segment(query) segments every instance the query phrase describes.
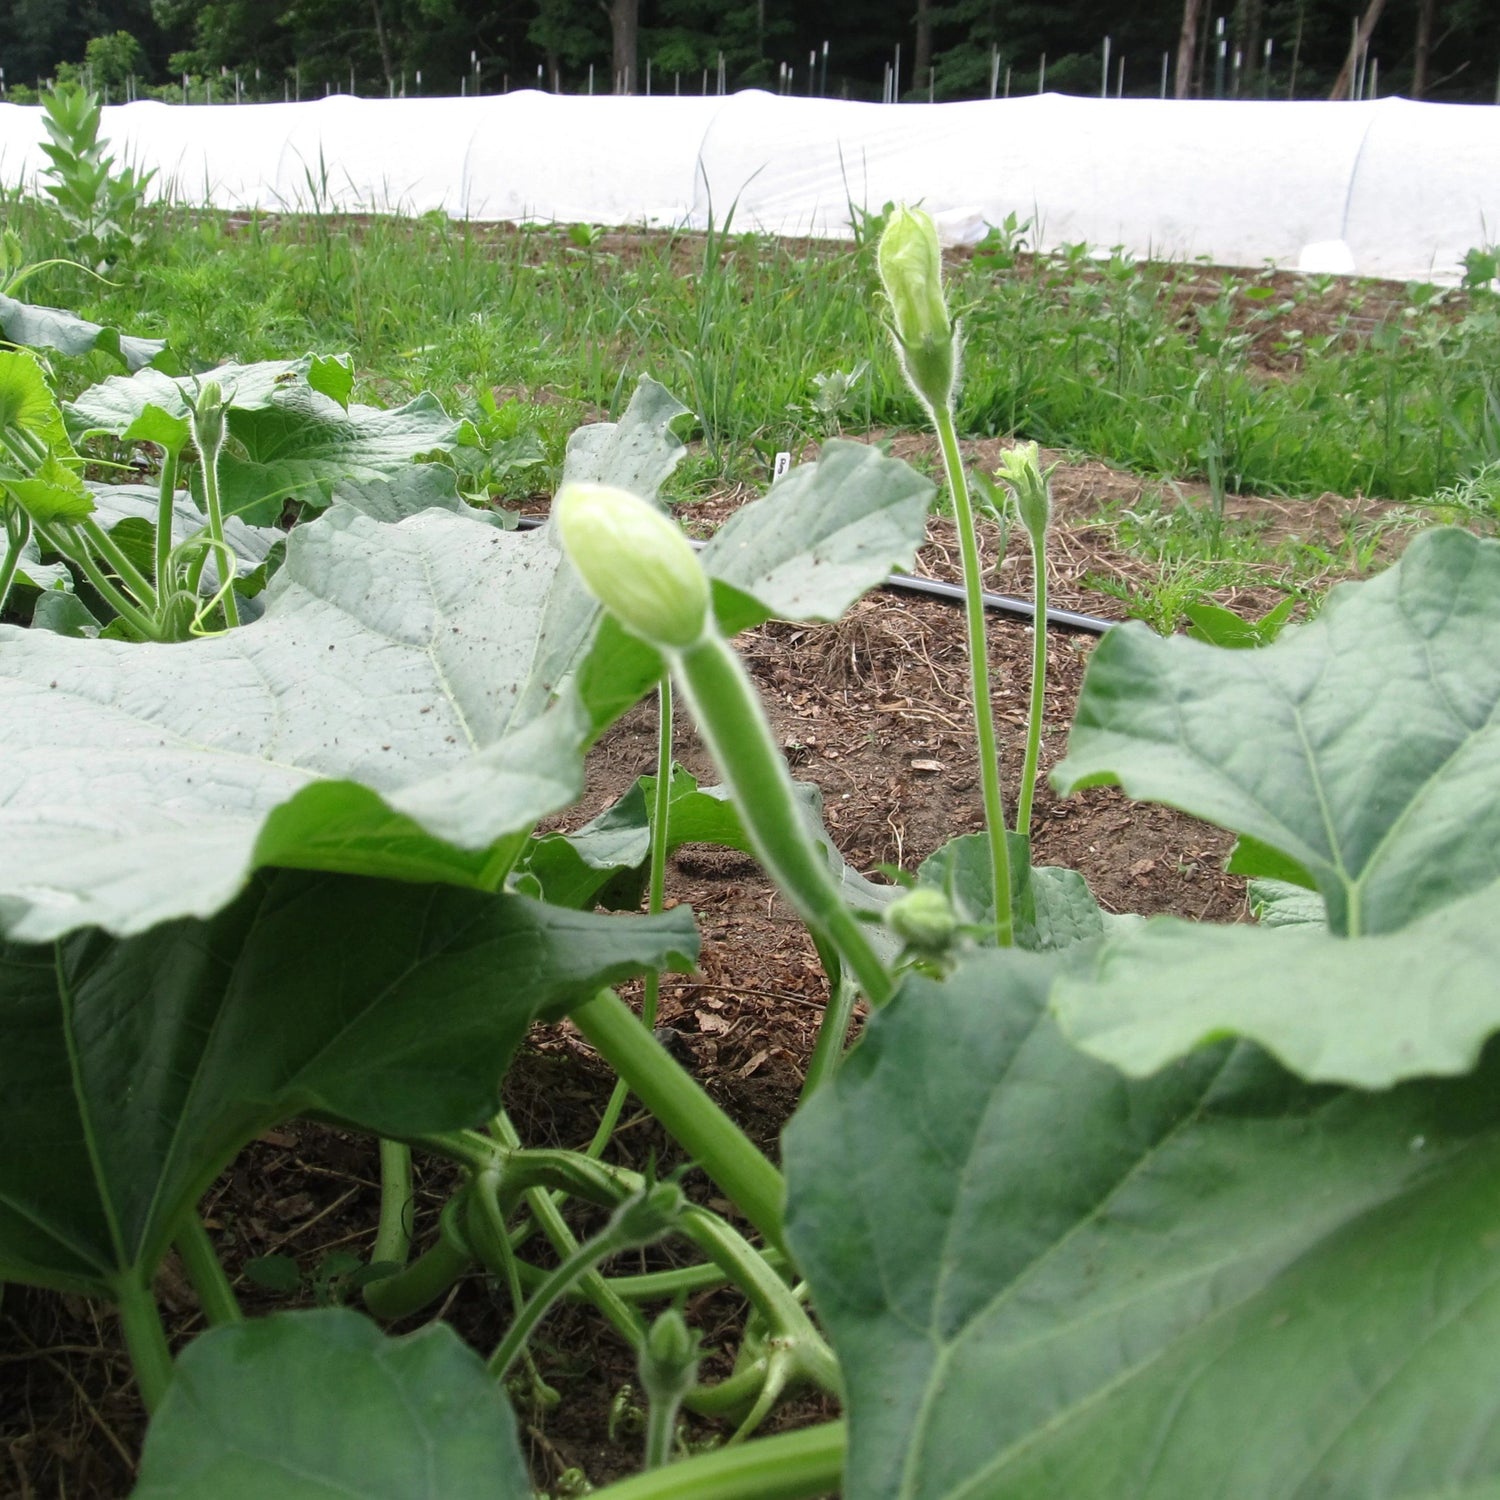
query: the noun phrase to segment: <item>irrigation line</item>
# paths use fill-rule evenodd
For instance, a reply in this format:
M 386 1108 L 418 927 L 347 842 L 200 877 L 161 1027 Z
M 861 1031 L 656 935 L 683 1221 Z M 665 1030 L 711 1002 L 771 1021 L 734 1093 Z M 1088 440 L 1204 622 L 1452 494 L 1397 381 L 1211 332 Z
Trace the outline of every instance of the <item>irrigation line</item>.
M 880 587 L 887 592 L 920 594 L 962 604 L 964 598 L 963 588 L 958 584 L 896 572 Z M 1079 612 L 1049 607 L 1044 616 L 1049 627 L 1101 636 L 1119 622 Z M 1029 600 L 987 591 L 981 597 L 986 608 L 1000 614 L 1030 622 L 1035 620 L 1035 607 Z M 516 521 L 519 530 L 537 529 L 545 524 L 545 517 L 523 516 Z M 700 551 L 707 543 L 689 538 L 693 547 Z

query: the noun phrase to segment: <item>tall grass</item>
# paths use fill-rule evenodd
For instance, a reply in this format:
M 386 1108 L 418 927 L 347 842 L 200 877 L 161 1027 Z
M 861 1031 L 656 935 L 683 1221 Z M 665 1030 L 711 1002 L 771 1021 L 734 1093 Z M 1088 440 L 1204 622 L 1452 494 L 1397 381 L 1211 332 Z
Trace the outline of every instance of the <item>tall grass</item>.
M 308 214 L 278 218 L 162 209 L 148 246 L 111 288 L 56 270 L 31 282 L 28 295 L 168 340 L 192 362 L 278 357 L 307 348 L 355 350 L 364 386 L 390 399 L 425 386 L 458 403 L 482 388 L 558 403 L 568 411 L 617 411 L 642 370 L 671 383 L 700 416 L 714 473 L 760 472 L 768 452 L 846 429 L 919 426 L 920 417 L 870 312 L 871 246 L 809 245 L 736 234 L 732 222 L 707 234 L 616 234 L 451 222 L 443 217 L 350 219 Z M 1101 262 L 1079 247 L 1042 259 L 978 256 L 955 273 L 954 302 L 968 309 L 960 429 L 969 435 L 1021 434 L 1155 474 L 1206 477 L 1212 488 L 1306 496 L 1327 491 L 1398 498 L 1427 496 L 1500 459 L 1500 299 L 1488 293 L 1373 295 L 1366 315 L 1347 291 L 1312 282 L 1288 291 L 1285 282 L 1112 258 Z M 10 200 L 0 207 L 35 259 L 59 252 L 53 222 L 38 206 Z

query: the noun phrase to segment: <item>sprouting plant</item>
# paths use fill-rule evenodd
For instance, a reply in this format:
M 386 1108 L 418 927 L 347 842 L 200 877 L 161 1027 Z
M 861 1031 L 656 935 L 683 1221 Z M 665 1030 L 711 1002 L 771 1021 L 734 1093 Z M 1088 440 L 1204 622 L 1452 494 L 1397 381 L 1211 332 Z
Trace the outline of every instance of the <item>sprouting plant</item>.
M 1033 667 L 1030 689 L 1028 728 L 1016 817 L 1016 832 L 1026 839 L 1030 838 L 1032 802 L 1039 764 L 1040 741 L 1045 705 L 1047 656 L 1046 633 L 1048 587 L 1047 580 L 1046 541 L 1052 515 L 1052 500 L 1048 480 L 1051 471 L 1042 472 L 1037 444 L 1031 443 L 1014 447 L 1002 455 L 998 476 L 1010 490 L 1031 547 L 1034 580 Z
M 955 513 L 964 582 L 971 697 L 989 851 L 996 938 L 1003 947 L 1013 942 L 1010 859 L 994 724 L 982 582 L 974 514 L 954 423 L 952 404 L 958 375 L 960 335 L 949 316 L 943 290 L 941 253 L 935 227 L 927 213 L 903 207 L 894 210 L 879 242 L 877 261 L 891 316 L 890 327 L 908 382 L 925 407 L 937 432 Z
M 44 190 L 57 207 L 69 229 L 69 243 L 95 269 L 104 269 L 142 241 L 134 222 L 154 172 L 138 173 L 132 166 L 117 170 L 115 160 L 99 137 L 101 114 L 98 96 L 69 83 L 43 97 L 43 123 L 50 139 L 41 148 L 52 164 L 43 171 Z

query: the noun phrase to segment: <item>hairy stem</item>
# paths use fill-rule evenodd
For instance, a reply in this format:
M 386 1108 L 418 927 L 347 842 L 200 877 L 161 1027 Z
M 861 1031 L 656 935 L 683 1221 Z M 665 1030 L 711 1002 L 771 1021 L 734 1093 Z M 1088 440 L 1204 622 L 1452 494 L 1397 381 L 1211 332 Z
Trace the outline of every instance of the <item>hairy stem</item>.
M 381 1194 L 377 1233 L 371 1250 L 370 1261 L 405 1265 L 410 1255 L 413 1207 L 411 1149 L 406 1143 L 381 1139 L 379 1143 Z
M 954 504 L 964 581 L 972 705 L 987 835 L 991 857 L 996 939 L 1001 946 L 1011 946 L 1014 940 L 1009 849 L 1006 840 L 1006 821 L 1000 784 L 998 751 L 994 724 L 982 582 L 974 516 L 951 410 L 942 407 L 931 408 Z
M 159 1405 L 172 1378 L 172 1360 L 157 1304 L 149 1288 L 133 1275 L 124 1276 L 115 1289 L 121 1328 L 143 1402 L 148 1412 L 154 1412 Z
M 813 933 L 837 951 L 874 1007 L 887 1003 L 894 991 L 893 981 L 837 887 L 824 854 L 804 825 L 785 760 L 775 743 L 757 695 L 738 656 L 712 625 L 697 644 L 669 653 L 701 735 L 734 796 L 735 805 L 758 859 Z
M 223 607 L 227 625 L 232 629 L 240 624 L 237 602 L 233 587 L 233 570 L 232 565 L 233 553 L 226 548 L 223 530 L 223 519 L 220 498 L 218 472 L 219 450 L 214 448 L 203 454 L 203 479 L 210 537 L 224 549 L 217 553 L 216 567 L 231 567 L 230 577 L 220 581 L 229 584 L 223 595 Z
M 170 560 L 173 544 L 174 505 L 179 464 L 178 450 L 169 448 L 164 450 L 160 478 L 154 551 L 156 584 L 160 600 L 164 602 L 171 590 Z
M 658 686 L 658 751 L 652 815 L 648 896 L 648 914 L 655 915 L 663 912 L 665 899 L 665 871 L 667 855 L 671 792 L 672 744 L 674 711 L 670 676 L 664 674 Z M 615 1086 L 587 1151 L 593 1157 L 601 1157 L 615 1131 L 629 1093 L 627 1084 L 621 1079 Z M 644 976 L 641 1023 L 647 1031 L 654 1030 L 659 1000 L 660 973 L 652 969 Z
M 804 1102 L 835 1074 L 843 1057 L 844 1045 L 859 989 L 836 956 L 815 937 L 814 942 L 830 986 L 829 997 L 820 1025 L 799 1100 Z
M 8 595 L 18 569 L 21 553 L 31 536 L 31 524 L 29 516 L 19 511 L 14 519 L 8 512 L 6 516 L 6 548 L 4 556 L 0 563 L 0 612 L 4 609 Z
M 1046 637 L 1047 585 L 1045 538 L 1031 534 L 1034 580 L 1033 652 L 1028 725 L 1016 819 L 1016 832 L 1026 838 L 1030 837 L 1033 798 L 1037 776 L 1046 690 L 1047 641 Z
M 243 1314 L 231 1285 L 199 1215 L 192 1211 L 185 1219 L 174 1241 L 209 1326 L 219 1326 L 243 1321 Z
M 809 1500 L 838 1491 L 841 1483 L 847 1439 L 845 1423 L 829 1423 L 699 1455 L 614 1483 L 595 1493 L 599 1500 L 736 1500 Z
M 784 1249 L 782 1208 L 785 1191 L 781 1174 L 652 1036 L 612 991 L 605 989 L 571 1013 L 575 1025 L 671 1134 L 771 1245 Z

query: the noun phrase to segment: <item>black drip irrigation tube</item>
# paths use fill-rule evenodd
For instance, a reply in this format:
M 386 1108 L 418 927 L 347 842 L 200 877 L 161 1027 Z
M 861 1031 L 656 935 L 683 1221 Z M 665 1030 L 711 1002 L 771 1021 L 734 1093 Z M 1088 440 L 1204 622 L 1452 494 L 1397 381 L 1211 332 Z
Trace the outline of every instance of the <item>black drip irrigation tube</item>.
M 966 600 L 962 585 L 898 572 L 892 574 L 881 587 L 883 591 L 923 595 L 961 604 Z M 1120 622 L 1069 610 L 1049 608 L 1046 612 L 1046 626 L 1100 636 Z M 1036 611 L 1033 602 L 1021 598 L 986 591 L 981 595 L 985 608 L 1010 617 L 1034 623 Z M 517 521 L 518 530 L 538 529 L 545 524 L 546 517 L 522 516 Z M 692 546 L 700 551 L 707 543 L 689 538 Z

